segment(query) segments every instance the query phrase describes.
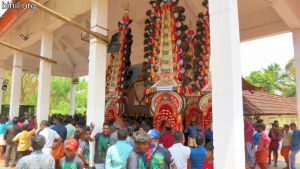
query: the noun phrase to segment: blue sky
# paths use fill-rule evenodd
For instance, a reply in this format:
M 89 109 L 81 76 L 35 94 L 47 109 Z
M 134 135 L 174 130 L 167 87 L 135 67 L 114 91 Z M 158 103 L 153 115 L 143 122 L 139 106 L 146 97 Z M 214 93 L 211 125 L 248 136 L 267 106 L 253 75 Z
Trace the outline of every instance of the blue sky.
M 248 76 L 251 71 L 258 70 L 267 66 L 273 63 L 277 63 L 283 68 L 289 59 L 293 57 L 294 55 L 292 35 L 291 33 L 287 33 L 279 35 L 265 38 L 246 42 L 240 44 L 241 60 L 242 76 Z M 0 18 L 5 10 L 1 9 L 1 3 L 0 6 Z M 0 0 L 0 2 L 3 1 L 7 2 L 7 0 Z

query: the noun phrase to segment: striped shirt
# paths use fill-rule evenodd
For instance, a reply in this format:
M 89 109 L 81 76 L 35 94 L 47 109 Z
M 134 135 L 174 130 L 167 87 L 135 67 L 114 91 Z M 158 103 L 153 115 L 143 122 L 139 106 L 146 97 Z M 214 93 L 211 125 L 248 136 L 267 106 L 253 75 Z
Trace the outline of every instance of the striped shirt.
M 20 159 L 17 164 L 16 169 L 54 169 L 55 167 L 55 162 L 52 156 L 48 154 L 43 154 L 43 152 L 41 151 L 35 151 L 31 153 L 31 155 L 26 156 Z

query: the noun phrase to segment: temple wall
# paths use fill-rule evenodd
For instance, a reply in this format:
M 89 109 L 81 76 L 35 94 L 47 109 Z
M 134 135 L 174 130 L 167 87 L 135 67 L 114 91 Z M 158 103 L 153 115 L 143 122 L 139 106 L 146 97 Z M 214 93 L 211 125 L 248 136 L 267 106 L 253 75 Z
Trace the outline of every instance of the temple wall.
M 284 124 L 297 123 L 297 115 L 263 115 L 261 116 L 249 116 L 253 119 L 257 119 L 258 118 L 263 119 L 265 124 L 266 124 L 267 128 L 267 129 L 271 128 L 271 123 L 275 122 L 274 121 L 274 120 L 278 120 L 281 128 Z

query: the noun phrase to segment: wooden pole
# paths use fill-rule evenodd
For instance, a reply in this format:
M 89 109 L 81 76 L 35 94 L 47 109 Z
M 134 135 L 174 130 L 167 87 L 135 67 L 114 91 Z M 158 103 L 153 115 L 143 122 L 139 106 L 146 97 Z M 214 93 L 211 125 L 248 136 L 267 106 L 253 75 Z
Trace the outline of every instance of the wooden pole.
M 43 11 L 69 24 L 91 35 L 92 35 L 97 38 L 104 42 L 106 44 L 108 44 L 109 41 L 107 36 L 104 35 L 97 32 L 94 32 L 87 28 L 81 25 L 58 13 L 37 2 L 34 0 L 28 0 L 32 3 L 36 4 L 37 8 L 38 8 Z
M 41 56 L 27 51 L 25 51 L 21 49 L 6 43 L 2 41 L 0 41 L 0 44 L 9 48 L 20 52 L 31 56 L 39 59 L 44 60 L 50 63 L 57 64 L 57 61 L 44 57 Z

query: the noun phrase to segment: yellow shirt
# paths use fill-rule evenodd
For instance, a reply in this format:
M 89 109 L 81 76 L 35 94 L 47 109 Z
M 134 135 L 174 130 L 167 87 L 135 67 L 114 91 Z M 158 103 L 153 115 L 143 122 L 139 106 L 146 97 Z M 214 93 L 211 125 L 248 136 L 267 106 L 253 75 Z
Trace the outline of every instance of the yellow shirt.
M 24 151 L 29 150 L 29 149 L 31 145 L 31 138 L 35 133 L 35 129 L 30 130 L 32 131 L 23 131 L 15 136 L 13 140 L 14 141 L 18 141 L 18 144 L 17 151 Z

